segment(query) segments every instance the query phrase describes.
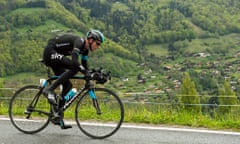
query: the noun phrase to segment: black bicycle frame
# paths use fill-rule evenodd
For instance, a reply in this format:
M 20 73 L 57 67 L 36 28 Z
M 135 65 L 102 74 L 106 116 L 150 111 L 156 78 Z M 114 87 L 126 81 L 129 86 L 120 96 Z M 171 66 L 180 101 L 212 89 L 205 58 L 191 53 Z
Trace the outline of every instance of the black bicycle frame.
M 86 86 L 84 86 L 84 87 L 80 89 L 81 90 L 77 92 L 70 100 L 65 103 L 63 107 L 63 111 L 64 111 L 74 102 L 76 98 L 82 94 L 85 90 L 87 90 Z
M 82 95 L 82 93 L 86 91 L 87 90 L 88 90 L 87 93 L 88 91 L 91 98 L 92 98 L 94 107 L 95 107 L 98 114 L 101 114 L 101 110 L 100 110 L 96 96 L 94 92 L 94 85 L 91 80 L 86 80 L 86 82 L 85 86 L 82 87 L 70 100 L 65 103 L 63 107 L 63 111 L 65 111 L 75 100 L 78 96 Z M 52 83 L 50 82 L 59 78 L 59 76 L 52 76 L 47 80 L 48 83 Z M 83 76 L 74 76 L 70 79 L 84 79 L 85 81 L 85 77 Z M 47 83 L 43 86 L 43 90 L 44 88 L 47 84 Z

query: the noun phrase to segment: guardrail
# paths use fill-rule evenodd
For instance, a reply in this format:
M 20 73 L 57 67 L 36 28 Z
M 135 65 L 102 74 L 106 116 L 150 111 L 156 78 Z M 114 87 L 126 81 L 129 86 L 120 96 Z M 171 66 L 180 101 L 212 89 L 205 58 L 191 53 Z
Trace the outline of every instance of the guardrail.
M 161 95 L 164 95 L 155 93 L 157 94 L 150 93 L 152 94 L 144 93 L 125 93 L 121 98 L 123 103 L 127 105 L 143 104 L 146 105 L 160 105 L 170 107 L 168 106 L 175 107 L 179 105 L 190 106 L 198 106 L 215 108 L 220 107 L 240 107 L 240 102 L 238 99 L 238 104 L 230 105 L 225 105 L 227 104 L 222 105 L 215 103 L 204 103 L 196 104 L 186 103 L 184 104 L 169 100 L 170 99 L 166 100 L 166 98 L 161 100 Z M 9 101 L 12 96 L 16 91 L 19 88 L 0 88 L 0 107 L 8 105 Z M 207 98 L 216 97 L 216 96 L 201 96 L 201 98 Z M 154 101 L 154 97 L 159 99 L 156 101 L 158 102 Z M 177 98 L 182 97 L 179 95 L 174 98 L 179 97 Z M 152 99 L 150 102 L 148 99 L 148 98 Z M 226 97 L 224 96 L 217 96 L 219 97 Z M 188 95 L 188 97 L 191 97 L 191 95 Z M 232 98 L 230 95 L 229 98 Z
M 166 99 L 161 101 L 161 96 L 165 94 L 153 93 L 126 93 L 121 97 L 123 102 L 123 103 L 136 104 L 140 103 L 143 104 L 148 104 L 165 105 L 179 105 L 179 103 L 166 100 Z M 1 100 L 8 101 L 9 101 L 18 88 L 0 88 L 0 103 L 1 101 Z M 220 105 L 216 103 L 209 103 L 191 104 L 192 103 L 186 104 L 186 103 L 182 105 L 197 106 L 227 106 L 240 107 L 240 101 L 238 99 L 239 103 L 239 104 L 235 105 Z M 154 102 L 154 100 L 150 101 L 146 99 L 151 98 L 153 98 L 154 96 L 158 96 L 159 100 L 157 100 L 162 102 Z M 206 98 L 217 97 L 215 96 L 203 95 L 198 95 L 202 98 Z M 234 96 L 217 96 L 219 98 L 220 97 L 232 98 Z M 192 97 L 192 95 L 184 95 L 184 97 Z M 182 95 L 177 95 L 178 98 L 182 97 Z

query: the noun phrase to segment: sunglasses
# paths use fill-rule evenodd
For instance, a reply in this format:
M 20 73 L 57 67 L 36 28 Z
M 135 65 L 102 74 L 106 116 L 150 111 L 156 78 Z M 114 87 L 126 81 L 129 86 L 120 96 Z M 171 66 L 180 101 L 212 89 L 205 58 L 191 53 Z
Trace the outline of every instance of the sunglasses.
M 95 41 L 96 43 L 96 45 L 100 46 L 102 44 L 99 42 Z

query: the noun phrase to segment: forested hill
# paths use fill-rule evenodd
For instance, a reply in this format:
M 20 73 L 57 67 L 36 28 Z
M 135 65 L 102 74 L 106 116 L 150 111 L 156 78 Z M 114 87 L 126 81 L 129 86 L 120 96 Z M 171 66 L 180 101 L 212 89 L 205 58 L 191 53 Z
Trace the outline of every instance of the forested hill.
M 219 71 L 224 75 L 226 65 L 215 66 L 215 62 L 223 62 L 228 64 L 236 63 L 237 59 L 234 54 L 239 53 L 240 27 L 240 0 L 6 0 L 8 1 L 0 0 L 0 61 L 0 77 L 15 74 L 21 72 L 41 72 L 40 66 L 37 61 L 42 55 L 43 48 L 46 44 L 47 39 L 54 35 L 68 31 L 84 36 L 87 31 L 91 28 L 99 29 L 106 35 L 106 42 L 98 52 L 92 54 L 90 62 L 92 67 L 101 66 L 112 71 L 114 76 L 119 77 L 132 75 L 136 75 L 150 69 L 157 75 L 164 76 L 171 74 L 170 78 L 181 79 L 178 70 L 188 70 L 193 74 L 208 70 L 210 65 L 214 63 L 212 67 L 215 71 Z M 234 80 L 238 78 L 237 71 L 231 71 L 230 75 Z M 199 54 L 206 54 L 210 57 L 202 59 L 194 57 Z M 145 67 L 140 68 L 136 65 L 144 63 Z M 173 69 L 174 73 L 168 71 Z

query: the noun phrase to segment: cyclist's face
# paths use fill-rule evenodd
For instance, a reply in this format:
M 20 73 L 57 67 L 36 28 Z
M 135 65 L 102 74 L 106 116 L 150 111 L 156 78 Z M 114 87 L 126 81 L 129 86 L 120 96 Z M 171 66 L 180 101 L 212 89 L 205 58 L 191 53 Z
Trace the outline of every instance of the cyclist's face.
M 92 45 L 91 43 L 91 47 L 92 51 L 93 51 L 100 47 L 101 43 L 101 42 L 97 40 L 93 40 Z

